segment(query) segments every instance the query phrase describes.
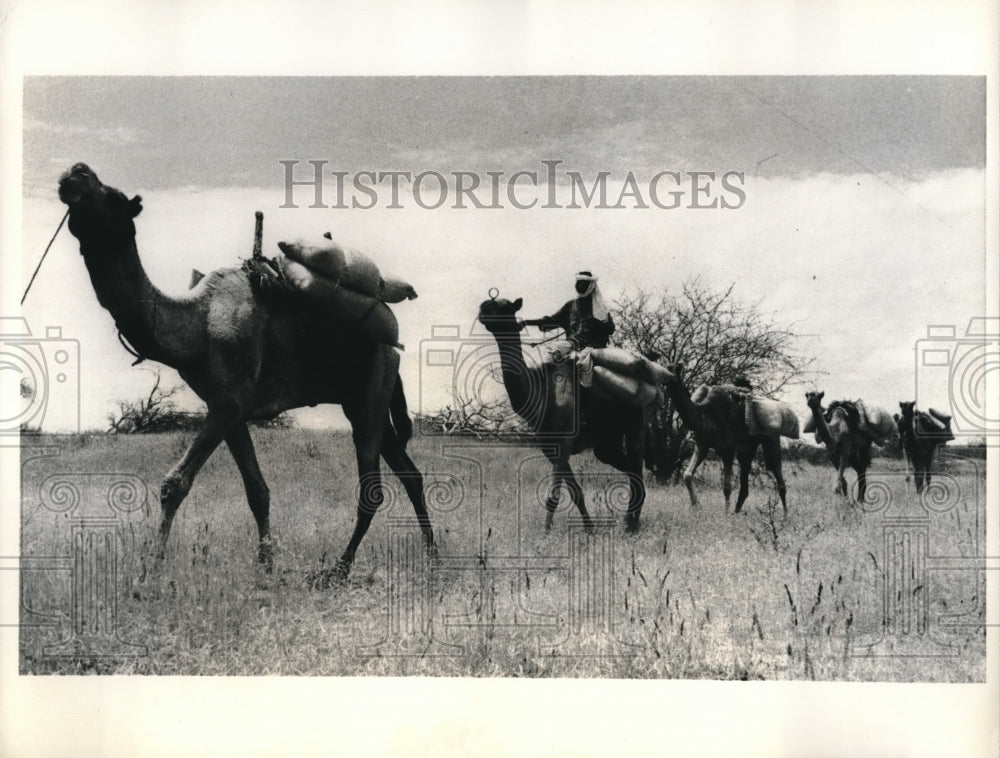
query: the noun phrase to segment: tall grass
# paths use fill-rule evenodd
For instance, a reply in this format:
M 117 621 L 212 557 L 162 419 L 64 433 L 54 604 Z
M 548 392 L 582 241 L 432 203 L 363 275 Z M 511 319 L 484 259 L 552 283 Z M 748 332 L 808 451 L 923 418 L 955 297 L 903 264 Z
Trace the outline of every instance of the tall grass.
M 340 555 L 353 527 L 356 492 L 354 455 L 349 435 L 294 430 L 254 430 L 259 457 L 271 490 L 276 570 L 263 576 L 254 565 L 256 531 L 234 463 L 223 450 L 210 458 L 175 521 L 163 565 L 150 561 L 159 512 L 156 496 L 161 478 L 184 449 L 188 435 L 42 439 L 61 446 L 60 455 L 26 461 L 22 476 L 22 556 L 67 556 L 70 552 L 68 519 L 39 505 L 38 485 L 54 472 L 131 472 L 149 483 L 148 507 L 118 519 L 117 627 L 120 638 L 148 646 L 147 655 L 128 659 L 57 659 L 44 656 L 44 647 L 70 635 L 69 571 L 23 571 L 23 617 L 51 624 L 21 628 L 19 665 L 23 673 L 390 675 L 984 681 L 983 590 L 974 571 L 929 572 L 933 642 L 952 657 L 872 656 L 866 646 L 882 633 L 883 514 L 869 513 L 833 494 L 833 467 L 795 460 L 787 464 L 789 515 L 783 516 L 768 475 L 755 474 L 744 514 L 724 513 L 718 466 L 709 460 L 696 484 L 703 504 L 693 511 L 684 488 L 650 485 L 639 534 L 624 532 L 616 484 L 624 479 L 585 454 L 573 460 L 593 515 L 612 514 L 613 580 L 608 617 L 583 615 L 583 627 L 573 628 L 567 560 L 573 510 L 563 495 L 552 532 L 545 533 L 541 503 L 548 466 L 532 449 L 464 441 L 444 452 L 439 439 L 415 438 L 410 453 L 424 474 L 441 557 L 430 565 L 427 588 L 392 583 L 389 526 L 413 511 L 393 475 L 386 475 L 386 504 L 376 517 L 347 582 L 327 591 L 310 590 L 305 577 Z M 985 475 L 968 461 L 945 459 L 942 463 L 963 489 L 954 507 L 931 522 L 931 554 L 972 556 L 983 554 Z M 426 589 L 432 634 L 406 634 L 403 649 L 392 644 L 388 613 L 393 598 Z M 900 462 L 879 460 L 869 478 L 884 481 L 893 501 L 916 507 L 917 496 L 902 478 Z M 970 623 L 946 628 L 934 620 L 947 612 Z

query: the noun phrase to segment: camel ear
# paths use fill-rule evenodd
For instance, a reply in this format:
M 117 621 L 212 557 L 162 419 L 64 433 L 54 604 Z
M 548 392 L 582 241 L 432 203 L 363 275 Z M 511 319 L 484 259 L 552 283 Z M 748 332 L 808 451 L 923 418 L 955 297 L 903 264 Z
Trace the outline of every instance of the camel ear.
M 894 421 L 898 423 L 901 419 L 902 418 L 900 414 L 898 413 L 894 413 L 893 416 Z
M 520 310 L 523 304 L 523 299 L 519 297 L 512 303 L 513 311 L 516 312 Z
M 825 395 L 825 391 L 821 391 L 817 393 L 817 395 L 818 399 L 822 400 Z
M 140 195 L 135 195 L 129 202 L 128 206 L 129 208 L 130 217 L 133 218 L 137 217 L 142 211 L 142 199 Z

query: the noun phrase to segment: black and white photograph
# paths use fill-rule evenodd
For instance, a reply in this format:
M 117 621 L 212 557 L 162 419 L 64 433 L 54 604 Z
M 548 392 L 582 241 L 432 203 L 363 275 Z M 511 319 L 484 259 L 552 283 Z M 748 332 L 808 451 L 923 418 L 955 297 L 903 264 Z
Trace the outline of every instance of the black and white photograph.
M 1000 432 L 1000 314 L 997 307 L 996 45 L 981 29 L 998 8 L 920 6 L 899 35 L 895 64 L 876 63 L 876 44 L 842 7 L 810 12 L 780 4 L 752 20 L 731 12 L 715 46 L 700 50 L 714 17 L 637 5 L 607 29 L 566 20 L 568 5 L 402 10 L 389 21 L 359 11 L 274 13 L 270 27 L 248 7 L 210 3 L 204 12 L 147 8 L 74 28 L 56 10 L 6 23 L 3 138 L 2 481 L 3 696 L 10 755 L 59 755 L 74 739 L 46 732 L 45 721 L 66 718 L 82 755 L 175 754 L 586 754 L 985 755 L 996 748 L 996 447 Z M 669 35 L 671 17 L 692 25 L 688 40 Z M 244 40 L 210 41 L 230 20 Z M 117 29 L 136 34 L 121 52 L 111 45 Z M 866 21 L 887 40 L 888 17 Z M 655 40 L 680 48 L 659 60 Z

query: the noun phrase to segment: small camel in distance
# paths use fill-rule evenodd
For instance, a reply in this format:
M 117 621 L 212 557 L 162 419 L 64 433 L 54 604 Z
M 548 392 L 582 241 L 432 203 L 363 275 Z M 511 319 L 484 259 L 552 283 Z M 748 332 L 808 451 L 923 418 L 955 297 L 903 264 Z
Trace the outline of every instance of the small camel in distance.
M 909 469 L 912 468 L 917 492 L 922 492 L 925 486 L 930 484 L 932 467 L 937 448 L 954 439 L 951 429 L 951 416 L 930 408 L 925 412 L 915 408 L 915 401 L 899 401 L 901 413 L 895 415 L 901 443 L 907 462 L 907 481 L 909 481 Z

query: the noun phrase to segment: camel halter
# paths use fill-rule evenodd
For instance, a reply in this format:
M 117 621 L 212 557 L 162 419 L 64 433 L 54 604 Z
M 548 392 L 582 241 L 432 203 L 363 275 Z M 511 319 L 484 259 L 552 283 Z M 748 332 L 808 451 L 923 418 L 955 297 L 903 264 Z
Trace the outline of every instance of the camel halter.
M 564 338 L 564 334 L 558 333 L 551 337 L 543 339 L 536 342 L 525 342 L 524 344 L 530 347 L 536 347 L 538 346 L 554 340 Z M 499 289 L 495 287 L 491 287 L 488 291 L 488 295 L 491 301 L 495 302 L 499 294 Z M 561 333 L 564 330 L 560 330 Z
M 21 299 L 20 304 L 23 305 L 33 283 L 55 239 L 68 217 L 71 210 L 67 209 L 55 232 L 46 247 L 32 275 Z

